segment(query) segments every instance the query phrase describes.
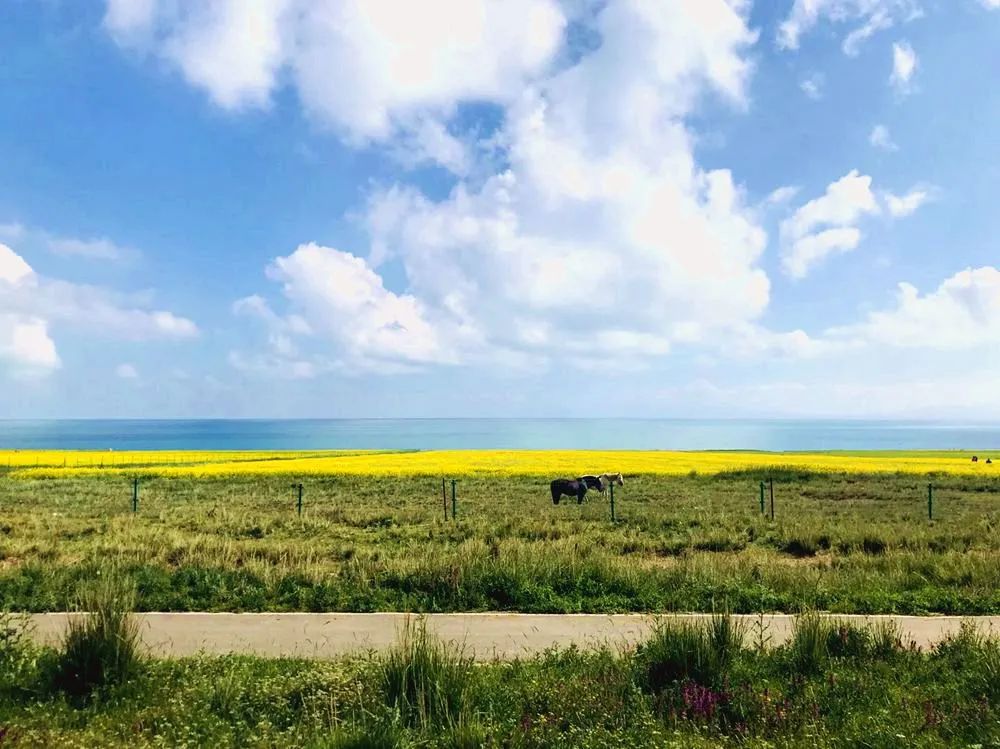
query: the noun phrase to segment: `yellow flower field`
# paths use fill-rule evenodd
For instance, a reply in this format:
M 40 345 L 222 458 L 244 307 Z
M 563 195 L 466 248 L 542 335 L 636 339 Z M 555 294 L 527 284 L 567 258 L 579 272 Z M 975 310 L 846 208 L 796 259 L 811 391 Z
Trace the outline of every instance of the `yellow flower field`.
M 327 455 L 329 451 L 280 451 L 108 451 L 86 450 L 82 451 L 60 450 L 0 450 L 0 467 L 16 468 L 27 467 L 105 468 L 145 465 L 169 465 L 290 459 L 322 455 Z
M 0 467 L 8 466 L 12 477 L 31 478 L 143 473 L 167 476 L 198 477 L 281 474 L 304 476 L 340 474 L 382 476 L 457 476 L 474 474 L 567 476 L 606 472 L 660 475 L 708 474 L 767 466 L 793 467 L 823 472 L 886 473 L 990 475 L 1000 467 L 970 460 L 970 452 L 789 453 L 702 451 L 458 450 L 404 452 L 354 451 L 298 452 L 144 452 L 0 451 Z

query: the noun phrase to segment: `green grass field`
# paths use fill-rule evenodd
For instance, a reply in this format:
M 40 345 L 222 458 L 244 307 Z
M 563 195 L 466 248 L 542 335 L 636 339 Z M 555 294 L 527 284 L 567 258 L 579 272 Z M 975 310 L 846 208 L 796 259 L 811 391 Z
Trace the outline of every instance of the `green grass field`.
M 140 484 L 139 513 L 131 514 L 131 482 L 120 476 L 30 480 L 0 475 L 0 603 L 9 610 L 42 611 L 72 608 L 78 585 L 112 562 L 137 583 L 139 610 L 349 610 L 589 612 L 729 609 L 735 612 L 822 610 L 859 613 L 999 613 L 1000 604 L 1000 480 L 973 476 L 935 476 L 934 520 L 928 520 L 927 477 L 916 475 L 813 474 L 805 471 L 773 469 L 710 476 L 629 476 L 616 498 L 618 522 L 611 523 L 607 500 L 592 492 L 583 506 L 567 501 L 553 507 L 545 480 L 537 477 L 464 477 L 458 483 L 458 519 L 445 521 L 439 479 L 326 476 L 305 481 L 303 517 L 295 513 L 295 493 L 287 476 L 222 478 L 148 478 Z M 769 475 L 775 479 L 776 520 L 760 515 L 758 482 Z

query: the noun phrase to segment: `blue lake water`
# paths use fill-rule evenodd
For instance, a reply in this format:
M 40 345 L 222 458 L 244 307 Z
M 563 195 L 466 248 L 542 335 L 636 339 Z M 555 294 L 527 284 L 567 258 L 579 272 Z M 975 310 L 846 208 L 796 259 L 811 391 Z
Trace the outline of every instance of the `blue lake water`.
M 56 421 L 0 420 L 0 448 L 39 449 L 209 449 L 232 450 L 269 449 L 436 449 L 453 448 L 564 449 L 748 449 L 781 451 L 804 450 L 931 449 L 1000 449 L 1000 425 L 933 422 L 795 420 L 580 419 L 339 419 L 335 420 L 60 420 Z

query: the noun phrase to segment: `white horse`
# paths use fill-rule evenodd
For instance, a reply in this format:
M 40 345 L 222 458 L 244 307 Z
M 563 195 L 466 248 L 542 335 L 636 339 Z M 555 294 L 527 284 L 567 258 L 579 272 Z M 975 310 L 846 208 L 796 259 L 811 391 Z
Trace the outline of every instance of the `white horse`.
M 606 473 L 602 474 L 598 477 L 602 485 L 601 491 L 603 492 L 608 485 L 613 484 L 620 486 L 624 486 L 624 481 L 621 472 L 613 474 Z
M 621 473 L 609 474 L 611 473 L 605 473 L 598 476 L 590 475 L 580 476 L 577 480 L 584 483 L 589 490 L 596 490 L 602 493 L 606 492 L 608 486 L 612 484 L 620 486 L 624 485 L 623 477 Z

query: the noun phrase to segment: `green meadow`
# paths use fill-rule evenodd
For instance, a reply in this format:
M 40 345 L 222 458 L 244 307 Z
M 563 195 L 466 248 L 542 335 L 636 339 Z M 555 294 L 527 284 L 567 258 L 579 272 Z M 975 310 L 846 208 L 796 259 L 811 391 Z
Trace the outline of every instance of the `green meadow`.
M 446 519 L 440 479 L 337 475 L 304 479 L 302 515 L 297 513 L 297 492 L 288 476 L 213 478 L 144 477 L 139 484 L 138 512 L 132 513 L 132 482 L 123 476 L 25 479 L 0 473 L 0 603 L 8 609 L 34 612 L 71 609 L 78 586 L 111 562 L 136 583 L 138 610 L 277 611 L 354 611 L 399 610 L 421 612 L 497 610 L 535 612 L 778 611 L 825 610 L 848 613 L 924 613 L 979 614 L 1000 612 L 1000 480 L 984 476 L 823 473 L 775 468 L 703 476 L 628 475 L 616 494 L 616 521 L 611 520 L 608 498 L 592 491 L 581 506 L 567 499 L 554 507 L 545 480 L 536 476 L 458 477 L 456 517 Z M 760 512 L 760 482 L 774 480 L 775 517 Z M 928 483 L 933 483 L 933 519 L 928 517 Z

